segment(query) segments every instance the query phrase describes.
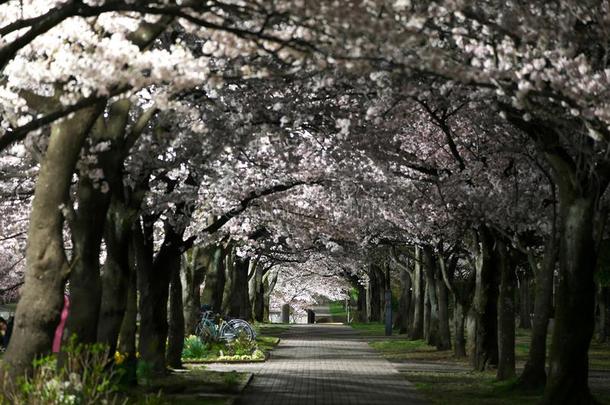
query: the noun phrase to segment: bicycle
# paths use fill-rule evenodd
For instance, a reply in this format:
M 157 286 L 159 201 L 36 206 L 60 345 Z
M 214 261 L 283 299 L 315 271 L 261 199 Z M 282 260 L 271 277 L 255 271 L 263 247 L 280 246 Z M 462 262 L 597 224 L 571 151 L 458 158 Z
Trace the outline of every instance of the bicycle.
M 253 328 L 247 321 L 240 319 L 233 319 L 227 320 L 223 319 L 212 311 L 208 310 L 203 313 L 201 321 L 198 324 L 195 330 L 195 334 L 204 342 L 223 341 L 230 342 L 239 337 L 243 336 L 250 341 L 255 340 L 256 334 Z

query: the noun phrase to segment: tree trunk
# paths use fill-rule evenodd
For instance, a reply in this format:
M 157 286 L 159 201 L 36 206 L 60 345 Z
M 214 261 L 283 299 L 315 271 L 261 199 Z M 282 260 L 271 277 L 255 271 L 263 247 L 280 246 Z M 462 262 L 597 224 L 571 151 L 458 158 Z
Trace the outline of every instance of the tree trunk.
M 437 269 L 436 262 L 434 258 L 434 253 L 431 247 L 427 246 L 423 248 L 423 261 L 426 284 L 426 312 L 428 315 L 428 321 L 424 332 L 426 340 L 429 345 L 438 347 L 442 346 L 440 339 L 439 305 L 439 303 L 437 292 L 437 284 L 435 276 Z
M 558 251 L 556 242 L 555 227 L 545 246 L 544 258 L 541 267 L 539 268 L 532 254 L 529 255 L 530 266 L 534 272 L 535 278 L 535 292 L 534 311 L 530 349 L 528 353 L 528 358 L 523 371 L 519 378 L 518 383 L 519 386 L 526 389 L 536 389 L 544 387 L 546 383 L 546 355 L 548 326 L 550 317 L 552 312 L 553 290 L 553 283 Z
M 498 300 L 498 362 L 497 379 L 502 381 L 515 377 L 515 301 L 515 269 L 506 244 L 500 237 L 496 241 L 495 254 L 497 271 L 500 271 L 500 282 Z
M 530 283 L 531 285 L 530 272 L 528 271 L 523 271 L 519 280 L 519 324 L 520 328 L 525 329 L 531 329 L 532 325 L 531 317 L 532 309 L 532 295 L 530 291 Z
M 610 287 L 606 286 L 600 287 L 599 302 L 598 304 L 599 308 L 599 323 L 598 334 L 597 338 L 599 343 L 607 343 L 610 336 Z
M 138 223 L 134 229 L 134 245 L 137 251 L 138 289 L 140 293 L 139 301 L 140 317 L 140 325 L 139 348 L 141 359 L 150 366 L 154 374 L 165 374 L 165 363 L 167 328 L 167 306 L 170 272 L 166 270 L 171 264 L 170 256 L 165 243 L 166 251 L 162 252 L 163 247 L 153 262 L 153 224 L 146 221 L 145 218 L 142 229 Z M 170 239 L 166 233 L 166 238 Z
M 358 317 L 358 322 L 367 322 L 367 315 L 366 317 L 367 310 L 367 294 L 365 286 L 359 283 L 357 287 L 358 293 L 357 305 Z
M 498 289 L 496 276 L 492 260 L 492 252 L 493 240 L 491 234 L 485 227 L 481 227 L 476 234 L 477 244 L 477 250 L 475 266 L 476 278 L 472 312 L 474 320 L 473 350 L 471 354 L 471 362 L 475 370 L 481 371 L 498 365 L 497 314 Z
M 439 340 L 437 346 L 437 350 L 451 350 L 451 339 L 449 315 L 449 292 L 447 287 L 440 276 L 437 279 L 437 290 L 439 318 Z
M 253 261 L 255 267 L 254 270 L 254 274 L 251 278 L 249 284 L 249 290 L 252 312 L 252 316 L 255 321 L 260 322 L 264 322 L 264 282 L 263 277 L 264 267 L 256 261 Z
M 232 273 L 231 278 L 230 276 L 231 282 L 226 284 L 231 288 L 226 289 L 228 295 L 225 297 L 226 303 L 226 315 L 237 318 L 244 319 L 250 319 L 249 311 L 248 288 L 248 278 L 249 260 L 240 258 L 233 254 L 233 265 L 229 267 Z
M 454 332 L 455 336 L 454 353 L 455 357 L 460 358 L 466 357 L 465 321 L 468 310 L 461 304 L 457 298 L 454 298 Z
M 268 273 L 264 281 L 265 285 L 264 298 L 264 321 L 269 323 L 269 317 L 270 297 L 274 289 L 278 279 L 279 271 L 274 271 Z
M 137 385 L 137 355 L 136 339 L 137 333 L 137 316 L 138 312 L 137 303 L 137 278 L 134 258 L 133 257 L 133 250 L 130 244 L 130 276 L 128 289 L 127 302 L 119 337 L 119 342 L 118 351 L 126 357 L 124 361 L 126 373 L 125 379 L 128 385 Z
M 593 231 L 595 199 L 580 196 L 568 198 L 563 194 L 560 198 L 562 225 L 560 257 L 560 277 L 557 295 L 554 326 L 550 359 L 549 375 L 543 400 L 545 404 L 561 403 L 566 404 L 586 404 L 594 403 L 588 387 L 588 351 L 594 328 L 594 274 L 596 266 L 596 255 Z
M 415 249 L 415 256 L 413 276 L 412 282 L 413 286 L 413 318 L 412 327 L 409 335 L 411 339 L 416 340 L 424 338 L 424 293 L 423 276 L 421 258 L 421 249 L 417 246 Z
M 84 343 L 94 343 L 98 337 L 99 319 L 102 308 L 102 282 L 100 274 L 100 250 L 107 214 L 113 194 L 123 193 L 122 172 L 123 160 L 126 154 L 122 149 L 123 141 L 132 103 L 124 98 L 111 104 L 107 111 L 107 119 L 101 114 L 92 129 L 91 145 L 96 146 L 104 142 L 110 142 L 113 147 L 96 153 L 96 167 L 92 168 L 87 165 L 80 171 L 77 198 L 78 207 L 74 213 L 74 219 L 71 223 L 74 262 L 70 278 L 70 302 L 72 307 L 79 309 L 70 312 L 64 335 L 64 340 L 68 339 L 72 334 L 76 334 L 78 341 Z M 103 192 L 100 184 L 94 184 L 90 177 L 90 171 L 98 168 L 103 169 L 104 181 L 110 185 L 110 192 Z
M 183 255 L 180 274 L 182 288 L 183 314 L 185 326 L 185 332 L 187 335 L 194 334 L 196 326 L 199 322 L 201 302 L 201 286 L 205 276 L 206 270 L 209 266 L 210 259 L 210 255 L 206 253 L 206 250 L 196 246 Z
M 388 283 L 389 281 L 387 277 L 386 278 L 386 273 L 382 267 L 376 267 L 377 275 L 377 290 L 379 293 L 379 301 L 378 305 L 379 309 L 379 321 L 384 322 L 386 314 L 386 309 L 385 292 L 388 287 Z
M 126 308 L 119 336 L 119 340 L 118 351 L 123 354 L 127 354 L 135 356 L 136 352 L 137 316 L 138 311 L 137 304 L 137 278 L 135 270 L 135 267 L 132 267 L 129 282 Z
M 204 287 L 202 295 L 202 303 L 210 305 L 214 311 L 221 311 L 222 302 L 225 280 L 223 264 L 224 252 L 222 246 L 217 245 L 210 248 L 210 253 L 211 257 L 209 267 L 207 268 Z
M 423 322 L 423 338 L 427 344 L 431 345 L 430 340 L 431 310 L 431 306 L 429 290 L 429 286 L 426 282 L 424 292 L 424 306 L 423 311 L 424 309 Z
M 169 297 L 168 343 L 167 352 L 167 362 L 169 366 L 175 369 L 182 368 L 181 358 L 184 345 L 185 325 L 182 296 L 182 288 L 180 276 L 180 255 L 178 259 L 171 263 L 171 267 L 165 270 L 171 272 L 171 279 Z
M 406 268 L 400 268 L 400 290 L 399 307 L 395 325 L 399 330 L 399 334 L 406 334 L 412 321 L 411 310 L 412 293 L 411 288 L 412 288 L 411 277 Z
M 73 308 L 78 308 L 78 310 L 70 311 L 64 331 L 63 342 L 67 342 L 70 337 L 74 335 L 79 343 L 93 343 L 97 341 L 97 329 L 100 310 L 102 289 L 100 274 L 100 251 L 105 221 L 109 200 L 108 196 L 95 189 L 88 175 L 84 172 L 79 180 L 77 195 L 78 207 L 71 225 L 73 248 L 73 263 L 70 275 L 70 303 Z
M 33 359 L 50 351 L 56 326 L 58 324 L 63 304 L 64 285 L 70 271 L 63 244 L 63 217 L 61 209 L 67 198 L 76 163 L 86 136 L 99 111 L 95 106 L 75 113 L 74 116 L 53 125 L 47 150 L 39 172 L 31 213 L 26 256 L 27 266 L 23 293 L 17 307 L 12 339 L 2 362 L 9 366 L 8 372 L 11 377 L 20 376 L 31 369 Z
M 367 286 L 367 322 L 381 322 L 381 303 L 382 295 L 379 283 L 379 273 L 376 266 L 372 265 L 369 268 L 368 276 L 369 280 Z
M 110 346 L 110 353 L 114 353 L 117 343 L 127 304 L 128 288 L 130 275 L 129 258 L 129 237 L 133 213 L 120 201 L 113 199 L 107 217 L 107 225 L 104 238 L 106 242 L 107 256 L 102 275 L 102 298 L 97 335 L 97 340 Z

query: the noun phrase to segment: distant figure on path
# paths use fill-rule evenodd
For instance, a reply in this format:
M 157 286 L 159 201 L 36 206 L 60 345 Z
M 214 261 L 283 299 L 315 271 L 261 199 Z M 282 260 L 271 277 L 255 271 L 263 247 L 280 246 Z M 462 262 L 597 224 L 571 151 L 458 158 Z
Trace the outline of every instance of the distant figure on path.
M 62 337 L 65 327 L 65 325 L 69 312 L 70 303 L 67 295 L 64 295 L 64 303 L 61 315 L 60 321 L 56 329 L 52 347 L 52 352 L 57 354 L 60 350 Z

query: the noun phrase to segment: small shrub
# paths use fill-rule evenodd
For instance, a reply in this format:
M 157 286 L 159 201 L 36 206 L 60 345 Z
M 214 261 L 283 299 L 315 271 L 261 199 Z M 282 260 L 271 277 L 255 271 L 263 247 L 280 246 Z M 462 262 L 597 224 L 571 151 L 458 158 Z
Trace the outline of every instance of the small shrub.
M 116 404 L 121 402 L 116 395 L 117 387 L 116 382 L 121 374 L 111 366 L 108 347 L 100 344 L 86 345 L 78 344 L 74 335 L 64 350 L 62 366 L 58 368 L 56 358 L 52 356 L 43 357 L 34 361 L 32 375 L 18 380 L 14 386 L 5 386 L 0 396 L 0 404 L 8 403 L 16 405 L 44 405 L 48 404 L 61 405 L 73 405 Z
M 233 341 L 227 344 L 227 351 L 229 355 L 244 356 L 251 356 L 258 347 L 254 340 L 250 340 L 246 334 L 240 332 Z
M 183 359 L 200 359 L 205 357 L 209 354 L 209 350 L 206 344 L 201 341 L 198 337 L 194 335 L 190 335 L 185 339 L 184 344 L 182 355 Z

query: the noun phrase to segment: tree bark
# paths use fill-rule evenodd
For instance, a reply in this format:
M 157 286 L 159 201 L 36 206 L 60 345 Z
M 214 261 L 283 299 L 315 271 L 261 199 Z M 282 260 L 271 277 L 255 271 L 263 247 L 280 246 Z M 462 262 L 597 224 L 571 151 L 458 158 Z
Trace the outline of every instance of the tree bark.
M 126 308 L 119 336 L 119 340 L 118 351 L 126 357 L 124 361 L 126 374 L 125 381 L 130 385 L 137 385 L 137 348 L 136 344 L 137 328 L 137 316 L 138 312 L 137 303 L 137 278 L 133 250 L 130 244 L 130 274 Z
M 363 323 L 367 321 L 367 315 L 366 317 L 367 309 L 367 301 L 366 303 L 367 295 L 366 288 L 360 281 L 356 276 L 355 284 L 353 284 L 357 291 L 358 296 L 357 297 L 356 307 L 357 311 L 357 316 L 354 318 L 359 322 L 363 322 Z
M 205 282 L 202 297 L 202 303 L 210 305 L 216 312 L 221 310 L 223 295 L 225 280 L 223 264 L 224 252 L 222 246 L 217 245 L 210 248 L 210 254 L 211 256 L 210 263 L 206 271 Z
M 182 368 L 182 353 L 184 345 L 185 329 L 185 322 L 183 309 L 182 292 L 182 288 L 180 276 L 180 255 L 177 260 L 173 261 L 172 266 L 165 271 L 171 271 L 171 277 L 169 299 L 168 341 L 167 354 L 167 364 L 174 369 L 178 369 Z
M 250 299 L 252 311 L 252 316 L 255 321 L 260 322 L 264 322 L 264 284 L 263 273 L 265 269 L 262 264 L 255 261 L 253 261 L 255 266 L 254 270 L 254 274 L 250 280 L 249 287 Z
M 204 280 L 206 270 L 209 266 L 210 255 L 206 253 L 206 249 L 195 246 L 183 255 L 180 274 L 182 289 L 183 313 L 185 328 L 185 334 L 189 335 L 194 333 L 195 329 L 200 317 L 201 297 L 201 285 Z
M 86 136 L 100 109 L 95 107 L 77 112 L 74 116 L 53 125 L 47 150 L 40 169 L 31 212 L 26 255 L 27 266 L 23 293 L 17 307 L 12 337 L 3 361 L 8 367 L 8 372 L 11 377 L 20 376 L 31 370 L 33 360 L 38 356 L 46 353 L 51 349 L 55 328 L 59 320 L 63 304 L 64 285 L 70 271 L 63 244 L 63 217 L 61 209 L 67 198 L 76 163 Z
M 497 314 L 498 289 L 496 275 L 493 266 L 493 256 L 492 249 L 493 243 L 492 234 L 482 225 L 476 233 L 477 251 L 475 265 L 476 278 L 472 312 L 474 319 L 473 349 L 471 355 L 471 362 L 474 370 L 481 371 L 498 365 Z
M 599 343 L 607 343 L 610 336 L 610 287 L 606 286 L 599 287 L 599 298 L 598 302 L 599 314 L 599 325 L 598 330 L 597 339 Z
M 248 278 L 249 260 L 237 257 L 234 247 L 231 254 L 227 258 L 231 260 L 232 266 L 226 266 L 227 282 L 225 285 L 225 294 L 223 298 L 224 314 L 235 318 L 246 319 L 250 319 L 249 310 L 248 287 Z
M 399 334 L 406 334 L 412 321 L 412 310 L 411 306 L 412 298 L 412 294 L 411 287 L 412 289 L 411 277 L 406 268 L 400 268 L 400 290 L 399 307 L 397 317 L 395 321 L 395 325 L 399 330 Z
M 456 297 L 454 300 L 454 336 L 455 334 L 454 353 L 455 357 L 460 358 L 466 357 L 467 353 L 466 352 L 465 324 L 466 317 L 468 310 L 461 304 Z
M 414 340 L 422 339 L 424 336 L 424 296 L 425 292 L 423 283 L 423 276 L 421 258 L 421 249 L 416 246 L 415 251 L 414 269 L 412 281 L 413 287 L 413 318 L 412 327 L 409 334 L 410 338 Z
M 424 333 L 428 344 L 437 348 L 442 347 L 440 336 L 439 303 L 437 292 L 437 281 L 435 277 L 437 267 L 432 248 L 428 246 L 423 248 L 423 263 L 425 275 L 426 287 L 426 313 L 428 313 L 428 321 Z
M 381 308 L 382 290 L 380 289 L 379 272 L 375 265 L 371 265 L 369 268 L 368 275 L 369 280 L 367 284 L 367 322 L 381 322 Z
M 102 168 L 104 175 L 103 182 L 110 184 L 110 192 L 103 192 L 100 184 L 94 184 L 89 177 L 89 167 L 85 167 L 80 171 L 77 195 L 78 207 L 74 213 L 74 218 L 71 225 L 75 261 L 70 277 L 70 294 L 71 306 L 79 310 L 69 312 L 64 339 L 68 339 L 72 334 L 76 334 L 78 341 L 84 343 L 92 343 L 98 340 L 98 324 L 103 301 L 99 259 L 101 243 L 107 215 L 113 193 L 119 194 L 123 193 L 122 172 L 123 160 L 127 153 L 122 149 L 131 106 L 131 101 L 122 99 L 111 104 L 108 109 L 107 118 L 100 114 L 92 130 L 91 144 L 96 145 L 102 142 L 111 142 L 112 148 L 96 154 L 98 168 Z
M 519 280 L 519 285 L 518 289 L 519 293 L 519 327 L 523 329 L 531 329 L 532 325 L 531 315 L 532 311 L 532 295 L 530 291 L 530 283 L 531 285 L 530 272 L 528 271 L 522 271 Z
M 137 321 L 137 278 L 135 268 L 130 266 L 132 270 L 130 273 L 126 308 L 121 327 L 119 337 L 118 351 L 123 354 L 133 355 L 135 359 L 136 349 Z
M 67 342 L 74 334 L 78 342 L 91 344 L 97 341 L 97 329 L 101 303 L 101 296 L 102 290 L 100 272 L 100 255 L 101 243 L 109 200 L 108 196 L 95 189 L 86 173 L 80 176 L 77 194 L 78 209 L 71 224 L 71 229 L 73 245 L 73 256 L 74 260 L 70 277 L 70 303 L 73 308 L 78 308 L 78 310 L 70 311 L 66 324 L 62 341 Z
M 534 313 L 530 349 L 528 353 L 528 358 L 523 371 L 518 380 L 518 384 L 521 388 L 528 389 L 537 389 L 545 386 L 547 377 L 546 372 L 546 355 L 548 326 L 552 311 L 554 274 L 556 266 L 558 252 L 554 225 L 552 235 L 548 238 L 545 248 L 544 257 L 541 265 L 539 269 L 533 254 L 528 254 L 530 264 L 535 276 L 535 290 Z
M 451 339 L 449 315 L 449 292 L 447 286 L 442 281 L 440 277 L 438 277 L 437 287 L 437 291 L 439 314 L 439 338 L 437 346 L 437 350 L 451 350 Z
M 165 360 L 167 329 L 167 304 L 169 281 L 169 272 L 164 269 L 169 263 L 166 252 L 159 261 L 153 259 L 153 224 L 144 220 L 142 226 L 138 222 L 134 228 L 134 246 L 136 250 L 138 289 L 140 294 L 139 299 L 140 321 L 139 349 L 141 357 L 151 368 L 154 374 L 165 374 Z
M 129 259 L 129 238 L 133 213 L 120 201 L 113 199 L 107 218 L 107 225 L 104 238 L 106 242 L 107 256 L 102 275 L 102 297 L 97 336 L 98 341 L 107 344 L 110 348 L 110 353 L 114 353 L 126 309 L 130 274 Z
M 543 403 L 586 404 L 594 402 L 588 387 L 588 351 L 594 328 L 594 274 L 596 266 L 596 253 L 593 232 L 595 197 L 570 196 L 560 193 L 560 202 L 562 223 L 560 258 L 560 277 L 556 300 L 555 321 L 552 340 L 549 374 L 544 396 Z
M 509 252 L 507 245 L 501 238 L 497 238 L 496 241 L 494 255 L 496 259 L 496 267 L 500 274 L 500 282 L 498 300 L 498 359 L 497 379 L 501 381 L 510 379 L 515 376 L 515 286 L 516 278 L 514 265 Z
M 279 271 L 274 271 L 268 273 L 265 279 L 264 306 L 264 321 L 269 323 L 269 317 L 270 297 L 274 289 L 278 279 Z

